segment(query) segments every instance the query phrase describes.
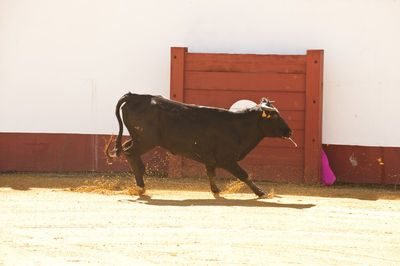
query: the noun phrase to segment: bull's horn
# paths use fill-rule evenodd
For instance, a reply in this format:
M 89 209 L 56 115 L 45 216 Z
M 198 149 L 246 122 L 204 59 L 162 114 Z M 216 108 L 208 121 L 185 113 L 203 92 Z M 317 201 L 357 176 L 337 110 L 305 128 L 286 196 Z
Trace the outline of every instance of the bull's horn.
M 265 103 L 262 103 L 261 106 L 262 109 L 268 111 L 274 112 L 278 112 L 278 111 L 275 107 L 269 106 Z

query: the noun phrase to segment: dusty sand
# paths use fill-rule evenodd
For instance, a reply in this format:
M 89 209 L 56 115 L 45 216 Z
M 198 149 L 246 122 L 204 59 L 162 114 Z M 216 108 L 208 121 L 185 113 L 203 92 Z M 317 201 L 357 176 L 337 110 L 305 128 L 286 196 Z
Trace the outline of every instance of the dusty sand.
M 328 188 L 317 186 L 255 182 L 267 191 L 273 188 L 276 196 L 272 199 L 257 199 L 245 186 L 236 192 L 224 193 L 216 200 L 209 191 L 207 179 L 190 178 L 174 179 L 146 178 L 147 193 L 141 197 L 132 195 L 131 183 L 126 175 L 76 174 L 0 174 L 0 264 L 11 265 L 83 265 L 87 264 L 128 265 L 176 264 L 181 265 L 266 265 L 289 264 L 318 265 L 400 265 L 400 191 L 392 187 L 340 185 Z M 219 180 L 218 184 L 222 190 L 232 184 L 233 180 Z

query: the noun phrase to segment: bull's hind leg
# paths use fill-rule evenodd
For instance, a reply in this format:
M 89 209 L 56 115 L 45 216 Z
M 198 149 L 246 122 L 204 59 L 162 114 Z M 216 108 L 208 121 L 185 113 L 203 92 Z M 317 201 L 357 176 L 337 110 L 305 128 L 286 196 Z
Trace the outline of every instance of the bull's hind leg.
M 145 187 L 143 177 L 143 175 L 145 171 L 145 167 L 140 157 L 140 155 L 128 153 L 126 153 L 125 156 L 130 165 L 135 177 L 137 187 L 137 191 L 139 195 L 142 195 L 145 191 Z
M 247 172 L 238 165 L 237 162 L 233 162 L 223 167 L 223 168 L 230 172 L 232 174 L 240 180 L 248 185 L 257 196 L 260 197 L 264 196 L 266 193 L 262 190 L 252 181 L 248 179 L 248 175 Z
M 210 185 L 210 186 L 212 193 L 216 196 L 218 196 L 220 192 L 220 190 L 216 185 L 216 167 L 214 166 L 207 166 L 206 164 L 207 174 L 209 179 Z

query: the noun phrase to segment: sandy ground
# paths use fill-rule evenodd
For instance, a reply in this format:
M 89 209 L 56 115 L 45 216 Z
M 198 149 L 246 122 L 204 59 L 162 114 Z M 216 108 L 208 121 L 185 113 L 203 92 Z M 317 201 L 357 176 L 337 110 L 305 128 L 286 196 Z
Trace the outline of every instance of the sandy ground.
M 246 187 L 223 194 L 216 200 L 208 190 L 207 180 L 190 178 L 174 179 L 147 178 L 146 183 L 148 189 L 145 196 L 133 196 L 127 176 L 105 176 L 90 174 L 57 175 L 53 174 L 0 174 L 0 265 L 82 265 L 91 264 L 114 265 L 150 265 L 154 264 L 171 265 L 275 265 L 286 264 L 321 265 L 400 265 L 400 191 L 390 187 L 338 185 L 330 188 L 311 186 L 256 182 L 266 190 L 275 189 L 275 198 L 258 200 Z M 222 189 L 230 185 L 233 180 L 218 180 Z

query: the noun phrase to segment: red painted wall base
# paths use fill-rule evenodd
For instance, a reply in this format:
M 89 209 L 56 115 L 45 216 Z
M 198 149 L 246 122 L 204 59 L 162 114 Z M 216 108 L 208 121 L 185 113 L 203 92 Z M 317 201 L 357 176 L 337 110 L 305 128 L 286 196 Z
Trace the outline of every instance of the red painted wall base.
M 1 149 L 0 156 L 0 172 L 11 171 L 63 172 L 76 171 L 96 171 L 100 172 L 115 171 L 131 171 L 129 166 L 124 160 L 118 160 L 109 165 L 104 151 L 105 145 L 110 135 L 70 134 L 27 133 L 0 133 L 0 145 Z M 143 156 L 147 170 L 165 172 L 167 165 L 165 160 L 160 159 L 165 157 L 165 152 L 159 149 L 154 149 Z
M 110 135 L 68 134 L 26 133 L 0 133 L 0 172 L 16 171 L 58 172 L 81 171 L 97 171 L 101 172 L 116 171 L 130 171 L 129 165 L 123 161 L 116 161 L 111 165 L 107 164 L 107 159 L 104 153 L 105 142 L 109 139 Z M 322 145 L 328 157 L 331 167 L 339 182 L 393 184 L 400 183 L 400 147 L 375 147 L 340 145 Z M 163 149 L 155 149 L 142 156 L 148 171 L 163 175 L 170 174 L 174 175 L 174 162 L 169 160 L 170 156 Z M 193 166 L 190 171 L 175 173 L 175 175 L 205 174 L 205 169 Z M 257 179 L 270 180 L 268 173 L 256 172 Z M 283 175 L 281 181 L 288 182 L 302 182 L 302 180 L 288 180 Z M 251 166 L 243 160 L 244 167 L 251 172 Z M 264 172 L 268 172 L 268 165 L 265 166 Z M 185 165 L 191 161 L 184 160 Z M 221 171 L 222 176 L 226 174 Z
M 374 147 L 360 146 L 338 145 L 323 145 L 323 148 L 328 157 L 331 168 L 336 175 L 337 181 L 341 182 L 358 183 L 397 184 L 395 183 L 400 183 L 400 147 Z

